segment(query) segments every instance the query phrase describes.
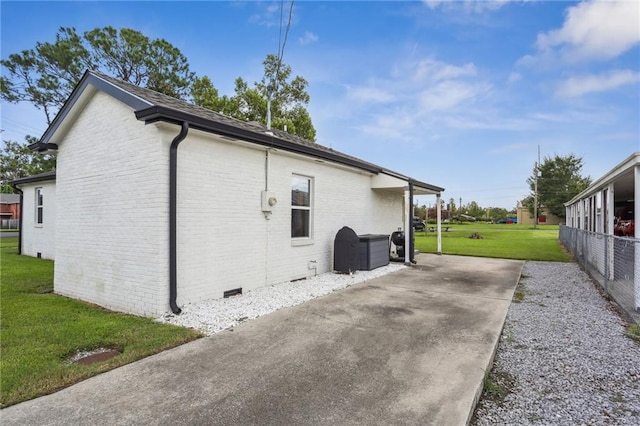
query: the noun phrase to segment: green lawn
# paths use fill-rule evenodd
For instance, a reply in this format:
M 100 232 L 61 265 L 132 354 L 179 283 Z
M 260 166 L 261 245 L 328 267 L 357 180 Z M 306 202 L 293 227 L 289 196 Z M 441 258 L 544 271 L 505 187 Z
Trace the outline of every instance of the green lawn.
M 0 272 L 0 331 L 0 406 L 4 407 L 58 390 L 92 376 L 198 338 L 201 334 L 189 329 L 156 323 L 151 319 L 115 313 L 92 305 L 52 294 L 53 284 L 53 262 L 46 260 L 17 255 L 17 238 L 2 238 L 0 242 L 1 267 Z M 78 351 L 95 349 L 101 347 L 118 349 L 122 354 L 106 361 L 90 365 L 71 364 L 64 361 Z
M 536 229 L 531 225 L 495 224 L 459 224 L 455 223 L 445 225 L 450 227 L 449 232 L 442 232 L 442 252 L 445 254 L 514 259 L 569 262 L 571 258 L 558 242 L 558 225 L 541 225 Z M 416 248 L 422 252 L 436 253 L 437 247 L 436 232 L 415 232 Z M 470 239 L 469 236 L 477 232 L 483 239 Z
M 53 261 L 16 255 L 17 238 L 5 238 L 0 240 L 1 267 L 0 272 L 0 374 L 0 406 L 4 407 L 55 391 L 97 374 L 200 337 L 196 331 L 157 323 L 150 319 L 111 312 L 89 304 L 52 294 L 53 282 Z M 572 260 L 558 244 L 558 226 L 541 226 L 537 229 L 524 225 L 452 224 L 449 232 L 443 232 L 442 247 L 445 254 L 532 260 L 563 261 Z M 90 350 L 101 347 L 115 348 L 122 354 L 107 361 L 90 365 L 71 364 L 64 361 L 79 350 Z M 434 232 L 416 232 L 416 248 L 423 252 L 436 253 L 436 236 Z M 476 240 L 467 238 L 476 232 L 483 238 Z

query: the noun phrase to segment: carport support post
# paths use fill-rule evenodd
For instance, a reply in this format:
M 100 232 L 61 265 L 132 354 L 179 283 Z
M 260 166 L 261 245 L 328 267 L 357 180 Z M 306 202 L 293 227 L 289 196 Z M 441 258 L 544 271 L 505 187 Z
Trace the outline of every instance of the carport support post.
M 441 194 L 437 192 L 436 197 L 436 208 L 437 216 L 436 218 L 437 222 L 436 226 L 437 236 L 437 254 L 442 256 L 442 246 L 441 223 Z
M 605 209 L 606 233 L 606 241 L 608 253 L 606 260 L 608 267 L 608 275 L 606 278 L 609 280 L 614 280 L 615 274 L 615 265 L 614 234 L 615 199 L 614 187 L 613 183 L 608 185 L 606 192 Z
M 640 165 L 636 165 L 634 168 L 634 215 L 635 227 L 634 236 L 636 240 L 634 250 L 634 284 L 635 306 L 636 312 L 640 312 L 640 243 L 637 242 L 640 238 L 640 229 L 638 226 L 638 214 L 640 211 Z
M 404 226 L 405 246 L 404 244 L 405 252 L 405 265 L 411 265 L 410 258 L 410 239 L 411 237 L 410 226 L 412 226 L 412 218 L 411 214 L 412 208 L 410 197 L 410 191 L 408 185 L 404 190 L 404 215 L 405 221 Z

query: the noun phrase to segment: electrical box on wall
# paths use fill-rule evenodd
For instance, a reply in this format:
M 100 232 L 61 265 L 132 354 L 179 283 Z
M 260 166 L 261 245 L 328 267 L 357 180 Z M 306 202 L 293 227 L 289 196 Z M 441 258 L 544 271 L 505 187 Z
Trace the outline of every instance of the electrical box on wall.
M 261 192 L 261 201 L 262 211 L 265 212 L 272 212 L 274 207 L 277 203 L 277 199 L 274 192 L 272 191 L 265 191 L 267 190 Z

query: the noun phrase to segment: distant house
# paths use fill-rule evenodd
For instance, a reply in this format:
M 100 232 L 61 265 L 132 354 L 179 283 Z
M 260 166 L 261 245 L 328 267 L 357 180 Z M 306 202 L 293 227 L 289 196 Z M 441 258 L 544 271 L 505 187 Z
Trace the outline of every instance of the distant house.
M 0 194 L 0 219 L 5 220 L 18 220 L 20 217 L 20 199 L 19 195 L 15 194 Z
M 37 230 L 55 229 L 54 247 L 55 261 L 54 292 L 92 302 L 111 309 L 143 315 L 157 315 L 168 311 L 179 312 L 181 305 L 305 277 L 332 270 L 334 238 L 338 230 L 347 225 L 360 234 L 389 234 L 401 227 L 410 235 L 411 208 L 414 194 L 435 194 L 439 198 L 443 188 L 428 184 L 278 130 L 269 130 L 256 123 L 248 123 L 94 72 L 86 72 L 62 109 L 33 150 L 58 150 L 55 182 L 21 181 L 13 182 L 23 193 L 25 211 L 23 253 L 45 255 L 45 249 L 36 248 Z
M 12 186 L 22 193 L 22 205 L 23 213 L 20 224 L 19 249 L 21 254 L 49 259 L 54 259 L 55 252 L 56 193 L 55 171 L 18 179 L 12 182 Z M 21 195 L 15 194 L 19 201 Z
M 518 224 L 533 225 L 535 222 L 534 218 L 534 214 L 519 201 L 517 205 L 516 215 Z M 543 206 L 538 214 L 538 224 L 557 225 L 563 223 L 563 219 L 549 212 L 547 208 Z

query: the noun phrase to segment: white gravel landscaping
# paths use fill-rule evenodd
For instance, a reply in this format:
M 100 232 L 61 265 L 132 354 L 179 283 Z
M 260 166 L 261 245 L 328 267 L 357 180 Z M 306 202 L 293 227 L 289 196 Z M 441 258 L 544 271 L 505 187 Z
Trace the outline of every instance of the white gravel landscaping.
M 494 386 L 492 394 L 484 393 L 478 405 L 473 424 L 478 425 L 609 425 L 640 424 L 640 345 L 624 336 L 625 323 L 598 291 L 585 273 L 575 263 L 526 262 L 519 291 L 524 291 L 524 297 L 520 303 L 511 303 L 489 381 Z
M 249 291 L 244 294 L 222 299 L 213 299 L 198 303 L 188 304 L 181 306 L 182 312 L 179 316 L 168 313 L 157 319 L 157 321 L 196 329 L 207 335 L 211 335 L 235 326 L 244 321 L 266 315 L 282 308 L 298 305 L 312 299 L 352 285 L 376 278 L 406 268 L 404 264 L 391 264 L 369 271 L 358 271 L 352 275 L 329 272 L 303 280 L 278 284 Z M 231 284 L 229 288 L 235 287 Z

